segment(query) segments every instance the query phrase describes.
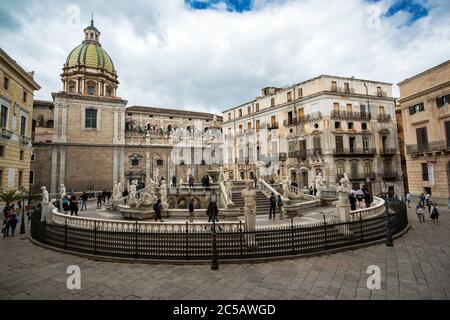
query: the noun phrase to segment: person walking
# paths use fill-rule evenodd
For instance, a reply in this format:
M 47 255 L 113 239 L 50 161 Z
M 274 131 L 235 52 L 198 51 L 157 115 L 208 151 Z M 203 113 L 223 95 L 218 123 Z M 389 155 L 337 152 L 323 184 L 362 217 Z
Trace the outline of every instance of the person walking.
M 312 195 L 314 194 L 314 191 L 312 186 L 310 186 L 309 190 L 309 194 Z
M 356 205 L 357 201 L 356 196 L 356 192 L 353 190 L 351 190 L 348 197 L 351 209 L 351 211 L 357 210 L 355 209 L 357 208 Z
M 19 222 L 17 217 L 15 211 L 11 211 L 11 213 L 9 219 L 9 227 L 11 230 L 11 236 L 14 237 L 15 230 L 18 223 Z
M 432 204 L 433 207 L 430 217 L 433 221 L 433 222 L 437 222 L 438 220 L 439 215 L 439 211 L 437 207 L 437 204 L 435 203 Z
M 210 201 L 206 213 L 208 216 L 209 217 L 208 222 L 219 222 L 218 216 L 219 212 L 219 210 L 216 202 Z M 219 224 L 218 228 L 221 232 L 223 230 Z M 211 230 L 213 230 L 213 226 L 211 226 Z M 205 228 L 206 230 L 206 225 Z
M 87 206 L 88 196 L 86 192 L 83 192 L 81 196 L 81 211 L 86 210 L 87 210 Z
M 70 209 L 71 215 L 72 217 L 75 213 L 75 216 L 77 216 L 78 210 L 78 201 L 75 195 L 72 195 L 70 201 Z
M 368 190 L 365 185 L 362 189 L 362 190 L 364 194 L 364 200 L 366 208 L 369 208 L 372 202 L 372 195 L 371 195 L 369 190 Z
M 418 216 L 420 223 L 425 222 L 424 215 L 425 209 L 422 203 L 420 201 L 419 203 L 416 207 L 416 215 Z
M 406 201 L 408 205 L 408 208 L 411 208 L 411 203 L 410 205 L 411 201 L 411 196 L 409 192 L 407 192 L 406 195 Z
M 280 213 L 280 220 L 282 217 L 282 211 L 283 201 L 281 197 L 282 196 L 278 194 L 276 198 L 276 201 L 278 209 Z
M 160 222 L 164 222 L 161 217 L 161 209 L 162 211 L 161 199 L 158 199 L 156 203 L 153 205 L 153 209 L 155 213 L 155 223 L 158 220 L 160 220 Z
M 175 187 L 176 189 L 177 179 L 176 175 L 175 174 L 172 178 L 172 187 Z
M 269 200 L 270 204 L 269 219 L 272 219 L 272 214 L 273 212 L 273 217 L 275 220 L 275 213 L 277 204 L 276 199 L 276 198 L 273 192 L 272 192 L 270 197 Z
M 194 221 L 194 205 L 192 200 L 191 199 L 188 205 L 189 214 L 188 218 L 190 223 Z
M 427 193 L 427 195 L 425 197 L 426 206 L 428 207 L 429 214 L 431 214 L 431 210 L 432 204 L 431 195 Z
M 421 193 L 421 195 L 419 197 L 420 204 L 424 206 L 425 204 L 425 197 L 424 193 Z
M 364 202 L 363 204 L 364 198 L 364 191 L 363 193 L 362 189 L 358 189 L 356 192 L 356 197 L 358 205 L 357 204 L 358 209 L 360 209 L 364 208 Z
M 63 202 L 62 206 L 65 214 L 67 214 L 69 209 L 70 201 L 69 203 L 69 198 L 66 196 L 64 196 Z
M 102 193 L 99 192 L 97 196 L 97 210 L 101 209 L 102 208 L 102 204 L 103 200 Z
M 5 238 L 9 236 L 9 230 L 10 226 L 9 221 L 11 209 L 10 205 L 6 205 L 4 209 L 3 210 L 4 217 L 2 229 L 3 237 Z

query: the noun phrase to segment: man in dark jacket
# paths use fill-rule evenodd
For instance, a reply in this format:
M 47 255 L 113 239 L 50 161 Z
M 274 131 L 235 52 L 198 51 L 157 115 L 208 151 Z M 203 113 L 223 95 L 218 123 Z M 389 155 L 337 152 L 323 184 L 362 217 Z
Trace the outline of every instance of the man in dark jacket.
M 176 187 L 177 179 L 176 175 L 175 174 L 172 178 L 172 186 L 175 187 Z
M 189 184 L 189 188 L 192 188 L 195 192 L 194 182 L 194 178 L 191 174 L 189 177 L 189 182 L 188 180 Z
M 272 219 L 272 213 L 275 220 L 275 214 L 277 205 L 276 200 L 276 198 L 273 192 L 272 191 L 270 198 L 269 197 L 270 205 L 269 219 Z
M 159 198 L 156 203 L 153 206 L 153 207 L 155 214 L 155 223 L 158 220 L 160 220 L 160 222 L 164 222 L 161 217 L 161 212 L 162 208 L 161 201 Z

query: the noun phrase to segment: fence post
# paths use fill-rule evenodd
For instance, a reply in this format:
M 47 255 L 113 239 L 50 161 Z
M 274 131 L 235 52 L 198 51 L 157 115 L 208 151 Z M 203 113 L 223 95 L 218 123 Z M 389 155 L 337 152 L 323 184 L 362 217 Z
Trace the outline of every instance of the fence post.
M 239 232 L 240 238 L 240 254 L 242 258 L 243 255 L 243 236 L 242 221 L 239 221 L 239 230 L 240 234 Z
M 138 221 L 136 221 L 135 226 L 135 257 L 138 258 Z
M 65 218 L 64 233 L 64 249 L 67 249 L 67 217 Z
M 361 232 L 360 238 L 361 243 L 363 240 L 363 223 L 362 214 L 363 213 L 359 212 L 360 228 L 360 234 Z
M 211 270 L 217 270 L 219 269 L 218 260 L 217 246 L 216 239 L 216 224 L 215 219 L 213 219 L 212 238 L 212 259 Z
M 97 222 L 98 221 L 94 220 L 94 253 L 96 256 L 97 252 Z
M 186 248 L 186 258 L 190 257 L 189 256 L 189 234 L 188 223 L 186 220 L 186 242 L 185 240 Z
M 324 230 L 325 246 L 325 250 L 329 249 L 328 248 L 327 230 L 327 226 L 325 214 L 323 214 L 323 222 Z
M 295 248 L 294 237 L 294 232 L 293 217 L 291 217 L 291 227 L 290 225 L 291 231 L 291 235 L 292 249 L 292 253 L 294 256 L 295 252 Z
M 391 230 L 390 220 L 389 207 L 387 197 L 385 197 L 386 215 L 387 222 L 386 223 L 386 246 L 392 247 L 394 246 L 393 241 Z

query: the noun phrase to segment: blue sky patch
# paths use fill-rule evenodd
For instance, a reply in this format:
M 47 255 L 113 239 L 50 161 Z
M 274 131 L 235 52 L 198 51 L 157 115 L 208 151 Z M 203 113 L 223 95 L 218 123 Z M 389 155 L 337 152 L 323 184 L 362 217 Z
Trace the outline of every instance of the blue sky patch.
M 385 15 L 388 17 L 392 16 L 401 11 L 409 12 L 410 16 L 409 20 L 406 25 L 411 25 L 417 20 L 423 17 L 428 15 L 428 10 L 423 4 L 416 0 L 397 0 L 388 10 Z M 365 0 L 371 3 L 376 3 L 381 0 Z
M 227 8 L 227 11 L 234 12 L 241 12 L 248 11 L 252 9 L 252 0 L 185 0 L 185 3 L 194 9 L 200 10 L 209 9 L 213 9 L 222 4 L 226 4 Z

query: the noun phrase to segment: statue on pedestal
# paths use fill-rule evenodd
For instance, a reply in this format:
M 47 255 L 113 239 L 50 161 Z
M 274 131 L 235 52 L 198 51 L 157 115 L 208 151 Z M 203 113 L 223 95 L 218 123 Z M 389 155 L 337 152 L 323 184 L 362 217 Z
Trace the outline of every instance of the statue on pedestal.
M 339 196 L 339 203 L 340 205 L 344 205 L 348 204 L 348 199 L 349 193 L 351 189 L 350 185 L 350 181 L 348 178 L 346 173 L 344 173 L 344 177 L 340 179 L 340 185 L 337 189 Z
M 256 193 L 253 187 L 253 183 L 248 181 L 246 188 L 242 190 L 241 194 L 244 199 L 244 211 L 246 227 L 247 230 L 250 231 L 254 230 L 256 222 L 256 199 L 255 201 Z M 255 238 L 255 234 L 249 234 L 247 240 L 250 246 L 256 246 Z
M 232 184 L 231 180 L 228 180 L 225 184 L 227 194 L 230 201 L 232 201 L 232 194 L 233 182 Z
M 60 199 L 64 199 L 64 197 L 65 197 L 67 193 L 66 192 L 66 188 L 64 184 L 61 184 L 60 187 L 60 193 L 59 197 Z
M 288 178 L 286 177 L 287 178 L 283 179 L 282 184 L 283 195 L 287 200 L 289 197 L 289 188 L 290 182 Z
M 225 180 L 223 167 L 220 167 L 219 179 L 219 183 L 223 183 L 224 181 Z
M 50 209 L 49 193 L 48 192 L 45 186 L 42 186 L 41 188 L 42 192 L 41 209 L 41 221 L 44 221 L 46 216 L 48 213 Z
M 319 172 L 317 176 L 316 174 L 315 181 L 315 186 L 317 191 L 316 193 L 316 197 L 317 199 L 321 199 L 322 195 L 322 191 L 324 188 L 324 183 L 321 172 Z
M 160 192 L 160 196 L 162 208 L 163 210 L 168 208 L 167 195 L 167 188 L 165 180 L 163 180 L 161 181 Z
M 190 165 L 188 168 L 187 166 L 186 175 L 186 181 L 189 181 L 189 179 L 191 175 L 191 170 Z
M 132 207 L 136 206 L 136 201 L 137 189 L 135 180 L 133 180 L 129 188 L 129 200 L 128 202 L 130 207 Z

